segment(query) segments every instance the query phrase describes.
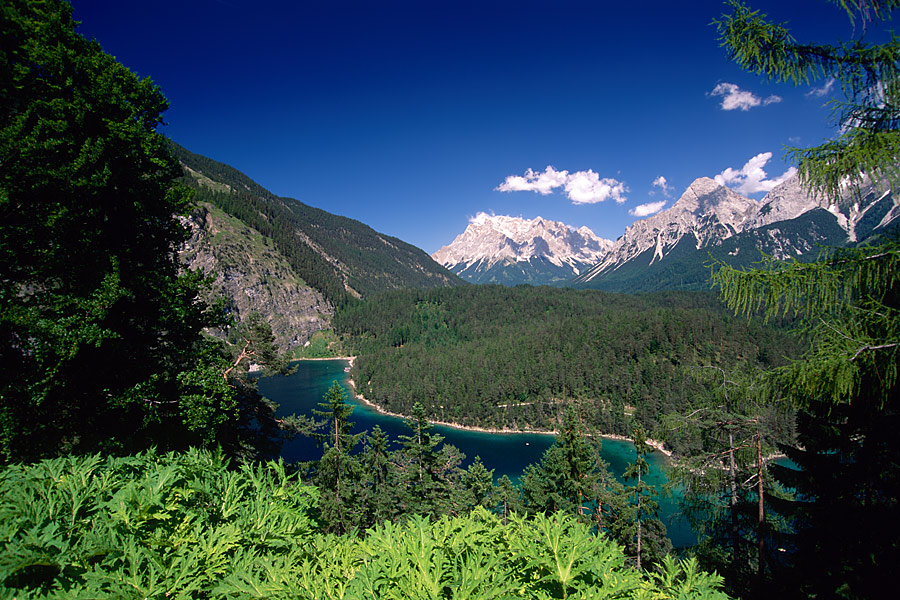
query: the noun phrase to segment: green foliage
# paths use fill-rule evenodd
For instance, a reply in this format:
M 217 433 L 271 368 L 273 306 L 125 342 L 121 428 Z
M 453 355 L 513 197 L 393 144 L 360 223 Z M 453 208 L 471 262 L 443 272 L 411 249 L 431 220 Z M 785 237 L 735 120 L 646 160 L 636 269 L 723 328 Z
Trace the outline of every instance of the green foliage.
M 167 103 L 152 81 L 139 79 L 93 43 L 76 34 L 69 5 L 59 0 L 42 1 L 10 0 L 0 13 L 0 78 L 0 282 L 0 397 L 0 461 L 39 457 L 73 449 L 84 451 L 104 447 L 118 452 L 147 447 L 150 442 L 177 448 L 214 439 L 235 409 L 235 397 L 211 375 L 222 364 L 213 343 L 200 337 L 202 327 L 220 324 L 220 317 L 197 299 L 202 279 L 196 274 L 180 274 L 175 251 L 187 234 L 174 215 L 187 211 L 191 193 L 175 182 L 182 172 L 164 137 L 155 132 Z
M 416 517 L 402 527 L 387 522 L 373 530 L 362 544 L 366 557 L 349 590 L 353 597 L 409 599 L 428 598 L 488 599 L 517 597 L 526 598 L 727 598 L 717 588 L 721 581 L 718 577 L 698 572 L 694 562 L 678 564 L 671 560 L 658 578 L 645 578 L 626 567 L 621 550 L 607 539 L 591 535 L 589 528 L 563 512 L 548 516 L 540 514 L 531 519 L 513 517 L 505 527 L 496 517 L 480 509 L 463 518 L 445 518 L 433 523 Z
M 590 429 L 605 433 L 630 434 L 629 413 L 658 439 L 663 415 L 682 411 L 706 386 L 689 375 L 698 363 L 724 366 L 784 364 L 785 356 L 797 355 L 798 342 L 773 326 L 736 321 L 711 294 L 663 293 L 639 297 L 567 289 L 488 286 L 468 286 L 438 290 L 390 292 L 338 311 L 334 326 L 357 356 L 352 375 L 363 396 L 389 410 L 409 415 L 413 405 L 420 402 L 429 418 L 463 424 L 513 429 L 555 429 L 563 407 L 573 400 L 584 406 L 583 417 Z
M 797 43 L 785 26 L 768 22 L 767 17 L 737 1 L 731 0 L 732 12 L 716 22 L 720 41 L 730 57 L 746 70 L 774 80 L 805 84 L 821 79 L 832 78 L 839 83 L 846 101 L 833 103 L 837 123 L 844 130 L 838 137 L 819 146 L 805 149 L 793 148 L 789 153 L 798 164 L 801 180 L 828 199 L 838 197 L 848 180 L 856 186 L 866 177 L 876 182 L 886 177 L 893 186 L 900 182 L 896 159 L 900 151 L 900 40 L 892 34 L 889 41 L 881 44 L 868 44 L 859 39 L 834 45 Z M 851 17 L 857 12 L 866 16 L 870 9 L 878 20 L 889 19 L 897 4 L 895 0 L 840 3 Z
M 194 450 L 183 454 L 156 455 L 153 451 L 123 458 L 73 457 L 46 460 L 31 466 L 12 465 L 0 473 L 0 585 L 13 593 L 38 597 L 104 597 L 137 598 L 174 596 L 200 597 L 228 587 L 235 573 L 246 573 L 249 579 L 264 563 L 286 575 L 288 566 L 301 560 L 303 549 L 296 543 L 313 532 L 313 521 L 307 516 L 317 497 L 316 489 L 296 484 L 279 463 L 229 470 L 221 456 Z
M 278 462 L 230 469 L 221 457 L 203 450 L 160 456 L 152 452 L 107 460 L 94 456 L 53 459 L 26 466 L 13 464 L 0 473 L 0 595 L 22 598 L 306 598 L 310 599 L 413 598 L 685 598 L 725 599 L 718 576 L 698 572 L 694 562 L 664 561 L 660 573 L 647 576 L 627 568 L 621 550 L 606 538 L 591 535 L 590 529 L 564 513 L 527 519 L 513 515 L 506 525 L 482 508 L 460 517 L 444 517 L 433 522 L 416 516 L 402 525 L 386 521 L 359 538 L 319 534 L 310 515 L 317 498 L 316 489 L 297 483 Z
M 622 490 L 607 470 L 607 465 L 600 457 L 601 439 L 597 436 L 589 437 L 582 414 L 569 406 L 564 413 L 558 434 L 539 462 L 526 468 L 521 481 L 526 510 L 530 513 L 564 511 L 577 516 L 585 522 L 594 522 L 598 527 L 610 525 L 606 521 L 615 503 L 615 496 Z
M 771 387 L 802 408 L 798 418 L 798 447 L 784 449 L 802 470 L 781 469 L 777 476 L 798 492 L 798 500 L 777 507 L 790 518 L 797 534 L 786 538 L 782 546 L 795 550 L 781 561 L 780 584 L 786 589 L 813 597 L 878 597 L 885 572 L 900 560 L 898 521 L 900 478 L 900 448 L 896 433 L 900 416 L 896 402 L 900 341 L 900 291 L 897 286 L 900 238 L 892 237 L 868 247 L 826 253 L 810 265 L 770 263 L 755 271 L 737 271 L 723 266 L 715 277 L 728 304 L 738 312 L 764 307 L 769 316 L 797 310 L 813 342 L 807 355 L 770 376 Z M 773 25 L 738 2 L 732 4 L 733 13 L 718 23 L 721 39 L 732 57 L 748 70 L 779 80 L 802 82 L 830 76 L 840 83 L 846 101 L 834 104 L 841 130 L 839 137 L 816 148 L 791 151 L 804 182 L 822 196 L 823 205 L 833 201 L 845 185 L 857 190 L 866 179 L 885 186 L 900 183 L 897 158 L 900 147 L 900 42 L 893 34 L 887 43 L 870 45 L 859 40 L 837 46 L 796 44 L 785 27 Z M 850 18 L 887 20 L 898 5 L 895 0 L 863 2 L 840 0 Z
M 320 488 L 322 495 L 320 506 L 321 519 L 329 532 L 344 533 L 361 524 L 361 515 L 358 484 L 361 478 L 360 465 L 357 457 L 352 455 L 353 450 L 364 434 L 351 434 L 352 423 L 349 419 L 354 407 L 346 402 L 346 392 L 335 380 L 326 392 L 323 402 L 319 404 L 321 410 L 314 409 L 313 413 L 322 419 L 321 428 L 325 431 L 312 434 L 325 449 L 321 459 L 315 464 L 312 482 Z
M 747 314 L 764 308 L 767 318 L 793 312 L 801 314 L 805 327 L 813 340 L 812 350 L 803 362 L 789 364 L 780 371 L 777 381 L 787 394 L 800 401 L 827 398 L 834 404 L 851 401 L 864 393 L 880 406 L 890 400 L 900 361 L 900 314 L 897 307 L 896 289 L 900 283 L 900 241 L 896 238 L 875 246 L 832 251 L 812 264 L 768 261 L 762 268 L 752 271 L 738 271 L 722 267 L 716 274 L 715 281 L 722 289 L 728 305 L 739 313 Z
M 314 358 L 330 358 L 340 355 L 339 349 L 340 343 L 333 330 L 324 330 L 314 332 L 310 337 L 308 341 L 309 345 L 298 349 L 297 354 L 297 358 L 307 359 Z

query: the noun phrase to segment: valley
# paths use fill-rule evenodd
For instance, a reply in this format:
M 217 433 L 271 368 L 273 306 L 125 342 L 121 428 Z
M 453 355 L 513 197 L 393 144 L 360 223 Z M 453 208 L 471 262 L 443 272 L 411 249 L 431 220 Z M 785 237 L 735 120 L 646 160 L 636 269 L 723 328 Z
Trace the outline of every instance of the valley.
M 882 598 L 900 553 L 900 147 L 900 41 L 884 25 L 900 2 L 831 2 L 830 13 L 772 1 L 758 11 L 742 3 L 583 3 L 576 6 L 470 5 L 168 3 L 147 7 L 80 0 L 7 0 L 0 11 L 0 521 L 0 598 L 468 599 L 472 600 Z M 772 147 L 800 143 L 775 160 Z

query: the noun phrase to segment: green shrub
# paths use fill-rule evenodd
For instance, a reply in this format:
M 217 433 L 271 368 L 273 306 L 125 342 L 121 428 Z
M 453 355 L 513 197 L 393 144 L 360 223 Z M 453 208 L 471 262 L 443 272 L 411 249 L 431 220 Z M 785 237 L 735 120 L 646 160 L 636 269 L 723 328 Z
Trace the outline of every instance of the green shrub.
M 401 524 L 386 522 L 360 537 L 323 535 L 310 515 L 319 494 L 286 474 L 281 462 L 231 468 L 220 455 L 194 449 L 186 453 L 161 455 L 151 452 L 122 458 L 70 457 L 7 467 L 0 475 L 0 598 L 237 598 L 332 599 L 381 598 L 389 599 L 614 598 L 690 598 L 725 599 L 718 576 L 699 572 L 695 562 L 664 561 L 660 573 L 646 575 L 627 567 L 621 548 L 564 513 L 529 518 L 513 516 L 507 525 L 481 507 L 466 516 L 445 517 L 433 522 L 416 515 Z

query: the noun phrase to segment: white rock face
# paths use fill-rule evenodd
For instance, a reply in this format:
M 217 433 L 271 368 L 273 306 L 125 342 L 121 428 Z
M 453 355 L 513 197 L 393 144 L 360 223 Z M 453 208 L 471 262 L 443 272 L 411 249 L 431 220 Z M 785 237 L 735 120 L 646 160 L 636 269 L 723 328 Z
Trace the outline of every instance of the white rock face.
M 772 190 L 759 202 L 746 198 L 708 178 L 699 178 L 692 183 L 672 208 L 632 224 L 599 264 L 577 279 L 583 283 L 615 269 L 652 248 L 653 252 L 649 264 L 662 260 L 686 235 L 698 250 L 739 233 L 794 219 L 813 209 L 824 208 L 834 215 L 839 226 L 846 231 L 848 242 L 857 241 L 857 223 L 889 192 L 880 190 L 866 181 L 860 190 L 847 190 L 838 201 L 827 206 L 800 185 L 799 178 L 795 175 Z M 779 230 L 774 228 L 768 232 L 776 249 L 782 242 L 787 249 L 782 257 L 775 249 L 775 258 L 783 258 L 797 252 L 790 239 L 778 240 Z M 877 227 L 883 227 L 900 215 L 900 209 L 896 204 Z
M 542 258 L 557 266 L 566 265 L 577 277 L 576 282 L 583 283 L 613 271 L 640 256 L 647 266 L 663 260 L 679 244 L 689 243 L 697 250 L 718 243 L 737 234 L 792 220 L 814 209 L 825 209 L 833 214 L 837 224 L 845 231 L 849 242 L 856 242 L 858 235 L 865 237 L 872 232 L 872 219 L 858 231 L 861 222 L 871 210 L 887 210 L 874 207 L 890 193 L 866 182 L 859 190 L 846 190 L 836 202 L 826 203 L 805 190 L 795 175 L 772 190 L 760 202 L 747 198 L 707 177 L 696 179 L 670 209 L 633 223 L 614 243 L 600 238 L 584 227 L 576 230 L 561 223 L 540 218 L 529 220 L 514 217 L 480 215 L 449 245 L 442 248 L 432 256 L 436 261 L 457 272 L 482 273 L 501 262 L 519 262 Z M 777 258 L 801 255 L 816 249 L 816 239 L 786 233 L 777 227 L 766 230 L 765 237 L 770 252 Z M 892 197 L 893 205 L 874 228 L 882 228 L 900 217 L 898 199 Z
M 794 176 L 776 187 L 763 198 L 756 213 L 746 224 L 745 228 L 750 229 L 761 227 L 777 222 L 796 218 L 812 209 L 821 207 L 817 199 L 801 187 L 798 177 Z
M 662 259 L 686 236 L 690 236 L 691 243 L 697 248 L 704 247 L 711 242 L 727 238 L 742 230 L 749 219 L 754 216 L 758 208 L 758 203 L 741 195 L 709 178 L 704 177 L 695 180 L 672 207 L 667 210 L 631 224 L 599 264 L 586 273 L 582 281 L 588 281 L 605 272 L 612 270 L 642 254 L 649 249 L 654 249 L 649 265 Z
M 479 269 L 485 269 L 505 261 L 524 262 L 541 257 L 555 266 L 571 268 L 574 276 L 585 266 L 597 263 L 612 245 L 611 241 L 598 237 L 587 227 L 575 229 L 561 222 L 548 220 L 538 217 L 532 220 L 502 215 L 492 216 L 481 214 L 469 224 L 465 231 L 454 239 L 452 243 L 440 249 L 431 256 L 445 267 L 451 268 L 464 264 L 466 268 L 480 262 Z

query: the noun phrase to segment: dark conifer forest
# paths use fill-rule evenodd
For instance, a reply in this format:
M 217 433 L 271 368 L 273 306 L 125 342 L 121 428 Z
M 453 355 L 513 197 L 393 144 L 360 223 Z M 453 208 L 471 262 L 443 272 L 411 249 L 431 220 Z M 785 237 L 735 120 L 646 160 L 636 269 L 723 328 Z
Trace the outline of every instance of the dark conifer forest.
M 637 423 L 681 454 L 703 445 L 698 437 L 667 427 L 672 417 L 695 410 L 719 385 L 708 373 L 713 368 L 736 374 L 779 367 L 799 356 L 802 342 L 785 328 L 734 317 L 711 293 L 666 292 L 640 296 L 544 287 L 469 286 L 460 288 L 387 292 L 339 311 L 334 324 L 357 356 L 352 374 L 362 395 L 385 409 L 407 415 L 414 404 L 421 403 L 430 418 L 455 423 L 510 430 L 555 429 L 564 405 L 581 404 L 591 427 L 598 432 L 629 436 Z M 772 421 L 783 441 L 790 440 L 790 412 Z

